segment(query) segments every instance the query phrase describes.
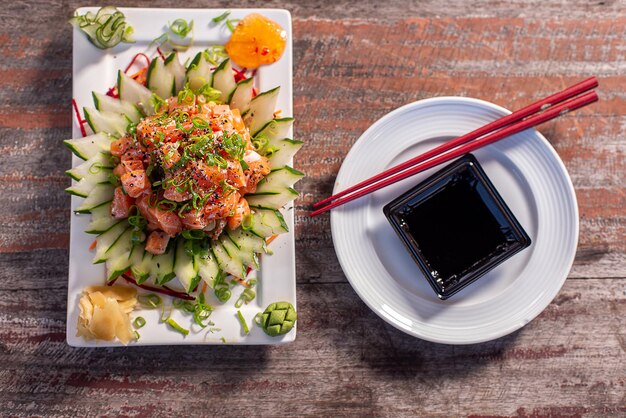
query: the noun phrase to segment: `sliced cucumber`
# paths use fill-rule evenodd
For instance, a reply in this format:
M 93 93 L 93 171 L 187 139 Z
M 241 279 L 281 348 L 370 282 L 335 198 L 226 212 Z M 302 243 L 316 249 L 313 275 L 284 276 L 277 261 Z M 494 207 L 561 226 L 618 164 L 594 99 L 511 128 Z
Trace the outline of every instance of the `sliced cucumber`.
M 147 74 L 147 88 L 162 98 L 169 98 L 175 94 L 175 82 L 174 75 L 165 70 L 165 64 L 163 60 L 157 57 L 151 61 Z
M 120 99 L 135 105 L 146 115 L 151 115 L 155 113 L 154 106 L 152 102 L 152 92 L 147 88 L 130 77 L 120 70 L 118 73 L 118 79 L 117 83 L 118 93 Z
M 264 136 L 270 141 L 283 139 L 289 137 L 289 132 L 295 119 L 290 117 L 286 118 L 274 119 L 270 121 L 254 135 L 255 137 Z
M 106 112 L 110 112 L 124 115 L 125 116 L 134 123 L 138 123 L 142 116 L 142 115 L 138 108 L 132 103 L 121 100 L 96 92 L 92 92 L 94 104 L 97 110 Z
M 82 203 L 76 210 L 77 213 L 90 213 L 94 209 L 100 206 L 112 201 L 114 189 L 113 185 L 107 184 L 97 184 L 91 191 Z
M 185 249 L 185 244 L 186 240 L 181 237 L 177 239 L 176 248 L 176 257 L 174 267 L 174 271 L 176 275 L 186 292 L 192 292 L 199 280 L 198 274 L 199 266 L 195 263 L 195 258 L 190 256 Z
M 249 254 L 250 258 L 246 264 L 257 269 L 259 268 L 257 253 L 261 253 L 266 252 L 266 243 L 264 239 L 254 234 L 250 231 L 243 231 L 240 227 L 236 230 L 228 233 L 230 240 L 236 243 L 240 250 L 244 254 Z
M 200 51 L 194 58 L 189 65 L 186 74 L 185 80 L 194 91 L 199 89 L 208 83 L 210 83 L 212 79 L 211 74 L 211 64 L 206 59 L 204 52 Z
M 110 152 L 110 148 L 111 140 L 110 136 L 105 133 L 98 133 L 82 138 L 64 140 L 64 144 L 77 156 L 83 160 L 87 160 L 95 156 L 101 152 Z
M 251 232 L 259 237 L 264 238 L 279 234 L 288 232 L 289 230 L 284 218 L 282 214 L 277 209 L 268 209 L 254 208 L 254 212 L 252 215 L 252 225 L 249 232 Z
M 128 223 L 125 221 L 120 221 L 100 235 L 96 239 L 96 252 L 94 257 L 92 261 L 95 264 L 104 262 L 108 257 L 108 251 L 113 245 L 129 227 Z
M 211 251 L 209 251 L 208 255 L 205 257 L 196 256 L 196 262 L 199 268 L 198 273 L 201 279 L 205 281 L 209 287 L 213 288 L 216 277 L 220 274 L 220 269 L 215 257 Z
M 299 180 L 304 177 L 305 174 L 288 166 L 284 166 L 280 168 L 272 170 L 272 172 L 258 183 L 255 194 L 262 194 L 266 192 L 273 192 L 278 191 L 284 188 L 292 187 Z
M 170 281 L 175 277 L 174 266 L 176 252 L 172 245 L 164 254 L 152 256 L 151 278 L 154 274 L 155 283 L 161 285 L 165 284 Z
M 71 194 L 77 196 L 85 198 L 91 193 L 94 188 L 100 181 L 94 183 L 93 180 L 98 179 L 94 174 L 93 178 L 85 177 L 72 186 L 65 189 L 66 192 Z
M 266 251 L 266 243 L 264 239 L 256 235 L 250 230 L 244 230 L 241 228 L 239 228 L 234 231 L 228 231 L 227 233 L 230 239 L 237 244 L 241 251 L 251 251 L 257 253 L 261 253 Z
M 220 238 L 220 242 L 228 254 L 232 259 L 239 260 L 243 264 L 244 268 L 244 275 L 236 277 L 245 277 L 245 268 L 250 267 L 258 267 L 258 260 L 255 253 L 247 248 L 243 249 L 239 247 L 239 243 L 235 241 L 227 234 L 223 234 Z
M 221 270 L 236 277 L 245 277 L 245 267 L 237 251 L 232 250 L 232 254 L 231 255 L 219 241 L 212 241 L 212 249 L 218 264 Z
M 152 254 L 146 251 L 143 244 L 136 244 L 133 248 L 130 256 L 131 262 L 130 268 L 132 272 L 134 277 L 138 284 L 144 283 L 150 276 L 150 271 L 152 263 Z
M 113 167 L 110 160 L 109 156 L 101 152 L 97 152 L 94 156 L 72 169 L 66 171 L 65 173 L 75 180 L 79 181 L 84 177 L 94 175 L 101 171 L 106 171 L 107 178 Z
M 231 108 L 239 110 L 242 115 L 249 109 L 250 103 L 252 99 L 253 89 L 253 78 L 248 78 L 237 83 L 236 88 L 232 92 L 229 98 L 229 103 Z
M 165 70 L 173 76 L 174 80 L 174 91 L 173 95 L 175 95 L 184 87 L 186 68 L 182 65 L 176 52 L 172 52 L 165 60 Z
M 270 192 L 268 192 L 249 194 L 245 196 L 250 206 L 254 206 L 267 209 L 280 209 L 288 203 L 296 199 L 299 195 L 297 191 L 290 187 L 288 188 L 280 189 Z
M 105 262 L 107 274 L 107 280 L 110 281 L 118 277 L 130 268 L 131 264 L 131 251 L 133 247 L 131 239 L 132 228 L 128 228 L 111 247 L 107 252 L 107 258 Z
M 230 59 L 225 59 L 215 70 L 212 75 L 212 87 L 220 91 L 221 95 L 220 100 L 224 103 L 228 103 L 228 100 L 237 85 L 234 78 Z
M 91 221 L 87 228 L 86 228 L 85 232 L 89 234 L 101 234 L 107 231 L 116 224 L 120 222 L 120 220 L 116 219 L 111 216 L 111 204 L 106 204 L 91 210 Z
M 115 137 L 120 137 L 126 134 L 129 123 L 129 119 L 123 115 L 118 113 L 99 111 L 94 108 L 84 107 L 84 115 L 87 122 L 91 128 L 95 133 L 103 132 Z
M 274 114 L 279 92 L 280 92 L 280 86 L 273 89 L 262 93 L 261 93 L 252 99 L 248 110 L 244 117 L 244 121 L 249 128 L 252 136 L 256 136 L 259 131 L 267 124 L 274 119 Z
M 281 140 L 269 140 L 268 145 L 273 151 L 269 157 L 270 165 L 272 167 L 282 167 L 292 162 L 293 157 L 300 149 L 305 144 L 301 141 L 299 141 L 286 138 Z

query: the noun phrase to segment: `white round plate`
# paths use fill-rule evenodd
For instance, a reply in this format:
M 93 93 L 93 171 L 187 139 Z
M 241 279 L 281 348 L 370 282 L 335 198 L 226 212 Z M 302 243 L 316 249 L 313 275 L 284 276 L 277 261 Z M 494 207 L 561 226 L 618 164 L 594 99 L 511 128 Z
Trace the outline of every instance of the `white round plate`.
M 389 224 L 382 211 L 383 206 L 441 168 L 437 167 L 334 209 L 331 216 L 333 242 L 340 263 L 354 290 L 370 308 L 390 324 L 411 335 L 434 342 L 453 344 L 468 344 L 488 341 L 508 334 L 522 327 L 539 314 L 555 297 L 567 276 L 575 255 L 579 230 L 577 205 L 573 187 L 563 163 L 546 139 L 535 130 L 528 130 L 474 152 L 492 182 L 532 240 L 531 245 L 446 301 L 439 300 Z M 360 137 L 345 159 L 336 180 L 335 193 L 415 156 L 449 139 L 471 131 L 510 112 L 502 107 L 476 99 L 456 97 L 443 97 L 423 100 L 402 107 L 381 118 Z

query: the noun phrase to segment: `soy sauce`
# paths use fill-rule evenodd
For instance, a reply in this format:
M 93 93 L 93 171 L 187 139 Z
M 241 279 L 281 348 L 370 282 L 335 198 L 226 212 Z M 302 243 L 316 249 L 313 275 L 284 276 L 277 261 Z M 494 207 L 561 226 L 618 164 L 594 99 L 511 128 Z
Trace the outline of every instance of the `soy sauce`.
M 503 200 L 480 166 L 474 156 L 468 154 L 435 174 L 386 206 L 383 211 L 440 298 L 445 299 L 455 293 L 522 249 L 530 245 L 530 239 Z

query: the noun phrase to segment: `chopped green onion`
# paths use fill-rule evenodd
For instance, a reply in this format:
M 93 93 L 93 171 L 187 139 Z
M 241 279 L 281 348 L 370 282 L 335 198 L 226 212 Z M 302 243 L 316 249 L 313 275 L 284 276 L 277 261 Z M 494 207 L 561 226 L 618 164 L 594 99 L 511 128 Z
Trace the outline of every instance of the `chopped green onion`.
M 268 137 L 264 134 L 260 134 L 252 140 L 252 144 L 256 151 L 263 153 L 264 148 L 268 145 L 269 141 Z
M 221 91 L 218 90 L 214 88 L 209 84 L 211 83 L 206 83 L 199 89 L 198 90 L 198 95 L 205 98 L 205 100 L 210 101 L 216 102 L 220 101 L 221 95 Z
M 159 96 L 157 94 L 153 93 L 150 99 L 150 103 L 155 110 L 155 112 L 159 113 L 166 105 L 166 101 Z
M 166 322 L 170 317 L 172 312 L 173 306 L 171 305 L 167 305 L 163 304 L 162 307 L 160 318 L 161 323 L 162 322 Z
M 200 293 L 197 299 L 197 302 L 194 308 L 194 322 L 203 328 L 210 324 L 208 323 L 203 323 L 204 320 L 208 319 L 211 314 L 213 307 L 205 303 L 205 298 L 203 293 Z
M 147 220 L 139 213 L 136 214 L 128 217 L 128 223 L 132 226 L 138 229 L 143 229 L 147 224 Z
M 179 18 L 169 25 L 170 31 L 175 34 L 183 38 L 185 38 L 193 29 L 193 19 L 188 23 L 185 19 Z
M 161 305 L 162 301 L 160 297 L 155 294 L 152 293 L 148 294 L 142 294 L 137 297 L 137 299 L 140 305 L 145 308 L 150 309 L 154 309 Z
M 254 225 L 254 215 L 253 217 L 250 213 L 243 218 L 241 225 L 242 230 L 247 231 L 251 229 Z
M 254 290 L 246 288 L 242 293 L 236 302 L 235 305 L 236 308 L 240 308 L 244 303 L 246 304 L 253 300 L 256 296 L 256 292 Z
M 267 146 L 264 151 L 264 156 L 269 158 L 270 157 L 277 151 L 278 151 L 278 148 L 276 147 L 271 146 Z
M 226 25 L 232 33 L 235 29 L 235 24 L 239 22 L 242 19 L 230 19 L 226 20 Z
M 237 316 L 242 327 L 245 335 L 249 333 L 249 328 L 240 310 L 237 310 Z
M 203 52 L 205 57 L 207 61 L 216 66 L 220 63 L 219 62 L 228 57 L 227 53 L 225 51 L 225 47 L 222 45 L 216 45 L 208 48 Z
M 226 344 L 226 340 L 225 337 L 221 337 L 220 339 L 222 342 L 222 343 Z
M 138 340 L 140 339 L 140 334 L 136 331 L 134 331 L 135 339 Z
M 188 84 L 178 93 L 177 99 L 178 97 L 178 103 L 181 104 L 191 104 L 195 102 L 195 95 L 191 89 Z
M 133 322 L 133 326 L 137 329 L 139 329 L 146 325 L 146 320 L 142 317 L 140 316 L 136 318 L 135 319 Z
M 217 23 L 219 23 L 226 19 L 230 14 L 231 12 L 229 11 L 227 11 L 218 16 L 213 18 L 212 21 L 212 22 Z
M 185 336 L 189 335 L 189 330 L 184 328 L 171 318 L 168 318 L 165 322 L 175 330 L 184 335 Z
M 196 128 L 201 129 L 205 129 L 209 127 L 208 122 L 202 118 L 197 116 L 194 116 L 192 119 L 193 126 Z
M 187 300 L 184 300 L 176 298 L 175 300 L 174 298 L 173 304 L 174 308 L 182 310 L 190 313 L 194 312 L 195 307 L 194 304 Z
M 230 290 L 228 287 L 224 288 L 223 287 L 215 289 L 215 294 L 219 301 L 221 302 L 225 302 L 229 300 L 232 294 Z
M 135 42 L 132 36 L 134 29 L 126 21 L 125 15 L 114 7 L 110 6 L 106 6 L 99 9 L 96 14 L 89 12 L 84 15 L 75 14 L 69 21 L 74 27 L 85 33 L 91 43 L 101 49 L 105 49 L 113 47 L 121 42 L 128 43 L 133 43 Z

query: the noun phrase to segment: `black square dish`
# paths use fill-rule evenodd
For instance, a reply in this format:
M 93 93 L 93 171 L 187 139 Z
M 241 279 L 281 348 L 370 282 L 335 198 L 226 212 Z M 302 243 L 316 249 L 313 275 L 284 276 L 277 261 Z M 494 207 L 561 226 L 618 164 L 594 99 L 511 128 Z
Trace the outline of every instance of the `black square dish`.
M 473 155 L 467 154 L 446 167 L 386 205 L 383 210 L 385 215 L 440 299 L 446 299 L 529 245 L 531 240 L 505 203 Z

